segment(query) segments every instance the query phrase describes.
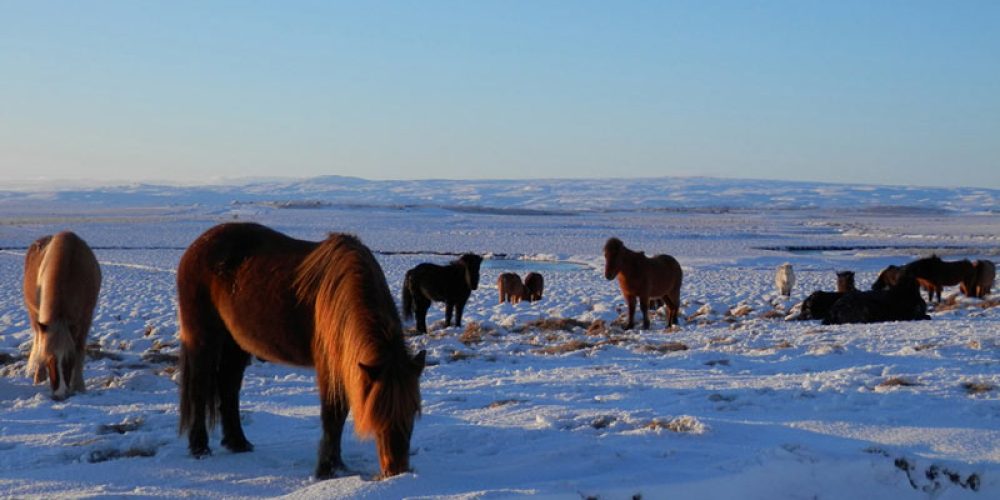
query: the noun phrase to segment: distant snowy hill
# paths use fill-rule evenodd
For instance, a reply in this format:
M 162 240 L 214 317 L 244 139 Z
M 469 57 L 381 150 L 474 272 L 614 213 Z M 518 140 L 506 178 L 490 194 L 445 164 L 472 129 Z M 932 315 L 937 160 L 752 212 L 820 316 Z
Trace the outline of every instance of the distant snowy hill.
M 266 203 L 295 208 L 307 208 L 340 205 L 430 207 L 471 210 L 555 211 L 562 212 L 625 210 L 748 209 L 825 209 L 888 212 L 997 212 L 1000 190 L 979 188 L 946 188 L 866 185 L 695 177 L 671 177 L 623 179 L 473 180 L 371 180 L 338 176 L 325 176 L 307 179 L 249 180 L 194 186 L 142 184 L 48 188 L 42 183 L 0 185 L 0 205 L 9 206 L 30 202 L 89 203 L 112 206 L 187 205 L 195 204 Z

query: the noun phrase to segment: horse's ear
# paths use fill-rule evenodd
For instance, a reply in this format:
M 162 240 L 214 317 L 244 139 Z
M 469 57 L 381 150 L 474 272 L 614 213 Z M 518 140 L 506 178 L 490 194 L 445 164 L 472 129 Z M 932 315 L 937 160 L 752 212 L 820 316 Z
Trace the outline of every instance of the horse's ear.
M 364 371 L 371 380 L 377 380 L 382 372 L 382 366 L 380 365 L 376 366 L 368 365 L 359 362 L 358 364 L 360 368 Z
M 416 371 L 416 375 L 419 376 L 422 372 L 426 364 L 426 350 L 422 350 L 412 359 L 413 366 Z

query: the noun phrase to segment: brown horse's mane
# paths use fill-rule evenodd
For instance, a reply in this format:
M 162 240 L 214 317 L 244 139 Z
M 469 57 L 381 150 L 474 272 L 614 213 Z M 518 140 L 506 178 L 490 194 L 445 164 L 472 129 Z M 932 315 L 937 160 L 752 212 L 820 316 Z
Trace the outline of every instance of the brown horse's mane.
M 402 324 L 380 266 L 369 250 L 353 235 L 330 233 L 299 265 L 293 287 L 301 304 L 311 304 L 314 309 L 314 331 L 313 346 L 317 377 L 330 377 L 331 400 L 346 402 L 354 409 L 354 428 L 359 436 L 366 437 L 395 425 L 404 425 L 408 418 L 420 412 L 420 394 L 405 382 L 414 379 L 403 374 L 411 362 L 402 334 Z

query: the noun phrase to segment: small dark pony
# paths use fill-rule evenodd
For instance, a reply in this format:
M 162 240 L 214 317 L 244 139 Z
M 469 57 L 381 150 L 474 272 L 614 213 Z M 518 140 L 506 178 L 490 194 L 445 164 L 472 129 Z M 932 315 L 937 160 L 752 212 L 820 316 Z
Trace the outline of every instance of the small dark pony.
M 854 277 L 855 273 L 851 271 L 842 271 L 837 273 L 837 291 L 833 292 L 825 291 L 815 291 L 806 298 L 802 303 L 800 314 L 794 319 L 801 320 L 825 320 L 828 315 L 830 308 L 847 293 L 856 291 Z
M 497 282 L 499 297 L 499 303 L 509 302 L 513 304 L 519 303 L 523 299 L 527 298 L 525 286 L 518 274 L 509 272 L 499 274 Z
M 846 293 L 830 307 L 822 324 L 867 323 L 893 321 L 925 320 L 931 318 L 926 314 L 927 305 L 922 299 L 917 281 L 907 268 L 898 273 L 896 284 L 884 290 L 854 291 Z
M 542 275 L 536 272 L 529 272 L 524 279 L 524 284 L 526 295 L 526 299 L 529 301 L 536 301 L 542 299 L 544 290 L 544 279 Z
M 995 279 L 995 264 L 989 260 L 975 260 L 973 264 L 975 271 L 968 281 L 964 282 L 960 285 L 962 293 L 969 297 L 980 298 L 984 298 L 989 295 Z
M 966 259 L 953 262 L 944 261 L 935 255 L 914 261 L 905 266 L 917 280 L 920 285 L 928 291 L 928 300 L 940 302 L 943 286 L 952 286 L 970 282 L 974 277 L 976 272 L 971 262 Z
M 450 326 L 454 310 L 455 316 L 455 326 L 460 326 L 464 307 L 472 292 L 478 288 L 482 256 L 468 253 L 444 266 L 428 263 L 421 263 L 406 272 L 402 288 L 402 296 L 404 319 L 410 319 L 416 312 L 416 325 L 419 332 L 426 333 L 426 315 L 432 301 L 446 302 L 446 326 Z
M 316 478 L 331 478 L 335 469 L 344 468 L 341 456 L 341 436 L 348 412 L 353 412 L 355 432 L 362 437 L 375 437 L 383 478 L 409 470 L 409 444 L 415 418 L 419 414 L 421 401 L 418 380 L 425 364 L 425 351 L 411 357 L 403 338 L 401 322 L 381 268 L 368 248 L 354 236 L 332 233 L 322 242 L 297 240 L 258 224 L 229 222 L 208 230 L 189 246 L 180 260 L 177 277 L 181 349 L 180 432 L 188 431 L 189 451 L 196 457 L 209 456 L 208 431 L 221 418 L 223 446 L 236 453 L 254 449 L 243 433 L 239 413 L 239 391 L 250 356 L 296 366 L 314 366 L 320 396 L 323 433 L 315 473 Z
M 636 252 L 627 248 L 620 239 L 613 237 L 608 239 L 604 247 L 604 254 L 606 262 L 605 271 L 605 278 L 610 281 L 617 276 L 620 288 L 628 306 L 628 321 L 626 329 L 634 328 L 634 315 L 637 298 L 643 317 L 643 329 L 649 329 L 650 323 L 648 314 L 650 299 L 661 298 L 664 302 L 667 309 L 667 323 L 668 327 L 676 324 L 680 305 L 680 292 L 683 276 L 682 270 L 676 259 L 668 255 L 657 255 L 647 258 L 643 252 Z

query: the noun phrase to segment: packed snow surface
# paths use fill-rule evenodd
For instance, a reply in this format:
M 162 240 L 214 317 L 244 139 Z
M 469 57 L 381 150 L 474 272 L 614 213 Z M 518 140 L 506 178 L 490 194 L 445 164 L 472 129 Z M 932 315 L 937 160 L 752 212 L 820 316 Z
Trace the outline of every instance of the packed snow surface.
M 702 179 L 502 181 L 376 181 L 334 177 L 299 181 L 272 180 L 214 186 L 116 186 L 44 190 L 37 185 L 0 191 L 0 398 L 0 495 L 16 497 L 91 496 L 359 498 L 634 498 L 1000 498 L 1000 306 L 1000 297 L 966 298 L 950 286 L 929 321 L 837 326 L 786 320 L 810 291 L 835 288 L 837 270 L 854 270 L 859 288 L 868 288 L 882 268 L 936 252 L 946 259 L 1000 259 L 1000 218 L 997 191 L 967 188 L 920 188 Z M 299 238 L 317 240 L 332 231 L 355 233 L 376 252 L 397 301 L 404 272 L 420 262 L 444 263 L 467 250 L 485 255 L 480 288 L 472 294 L 462 327 L 444 327 L 441 304 L 432 306 L 427 335 L 418 335 L 407 321 L 407 340 L 413 351 L 428 350 L 428 365 L 420 381 L 424 408 L 411 441 L 412 472 L 380 481 L 374 442 L 356 439 L 350 421 L 343 437 L 346 470 L 327 482 L 311 479 L 320 432 L 318 397 L 312 371 L 253 360 L 240 393 L 243 425 L 256 450 L 236 455 L 219 446 L 219 428 L 210 437 L 215 454 L 199 461 L 188 456 L 186 437 L 178 435 L 176 268 L 183 251 L 198 235 L 218 222 L 257 221 Z M 67 229 L 75 231 L 95 249 L 104 275 L 85 371 L 87 392 L 56 402 L 45 385 L 33 386 L 24 369 L 32 338 L 21 290 L 24 249 L 40 236 Z M 622 330 L 624 303 L 616 282 L 604 280 L 602 245 L 612 235 L 633 249 L 674 255 L 683 267 L 681 326 L 666 330 L 661 309 L 649 330 Z M 536 303 L 498 304 L 496 277 L 506 271 L 545 275 L 545 297 Z M 797 281 L 790 297 L 779 296 L 773 281 L 778 265 L 792 263 Z

